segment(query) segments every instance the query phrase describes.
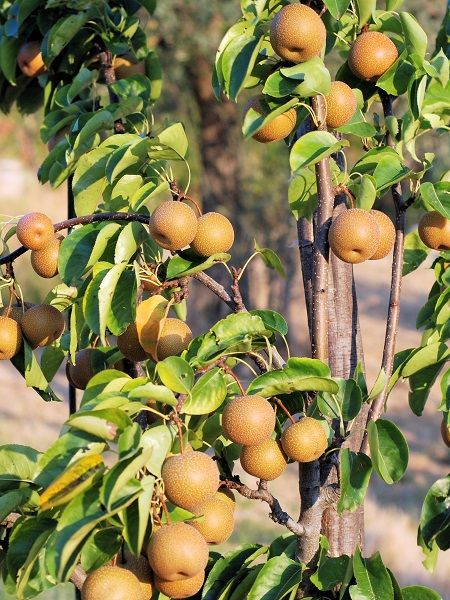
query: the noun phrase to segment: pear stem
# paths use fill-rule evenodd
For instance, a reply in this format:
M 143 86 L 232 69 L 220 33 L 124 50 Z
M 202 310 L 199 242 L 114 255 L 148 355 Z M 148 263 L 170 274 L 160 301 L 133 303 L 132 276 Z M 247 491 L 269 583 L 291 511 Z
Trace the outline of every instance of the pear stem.
M 280 399 L 276 397 L 274 397 L 270 400 L 274 401 L 277 406 L 284 412 L 291 422 L 294 425 L 296 421 L 288 410 L 284 405 Z

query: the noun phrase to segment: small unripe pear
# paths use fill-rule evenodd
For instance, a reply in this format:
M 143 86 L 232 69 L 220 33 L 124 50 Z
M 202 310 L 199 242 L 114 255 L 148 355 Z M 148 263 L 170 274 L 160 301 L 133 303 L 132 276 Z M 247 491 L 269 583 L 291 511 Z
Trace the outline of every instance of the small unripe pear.
M 233 244 L 234 240 L 234 231 L 230 221 L 224 216 L 215 212 L 210 212 L 201 216 L 198 221 L 197 233 L 190 246 L 193 251 L 200 256 L 204 257 L 208 257 L 214 254 L 227 252 Z
M 279 56 L 285 60 L 290 62 L 299 63 L 305 62 L 320 54 L 325 44 L 326 38 L 326 29 L 324 24 L 316 12 L 311 8 L 303 4 L 293 3 L 285 6 L 277 13 L 272 22 L 270 28 L 270 39 L 272 47 Z
M 49 345 L 60 337 L 64 331 L 65 325 L 64 315 L 54 307 L 50 305 L 36 305 L 28 310 L 22 318 L 21 325 L 23 334 L 32 348 L 40 347 Z
M 445 218 L 443 215 L 436 211 L 431 211 L 422 216 L 419 223 L 418 230 L 419 235 L 423 243 L 428 247 L 435 250 L 450 250 L 450 220 Z
M 395 242 L 396 232 L 394 225 L 389 217 L 383 212 L 376 210 L 371 210 L 370 214 L 375 218 L 380 229 L 380 241 L 377 249 L 374 254 L 370 258 L 370 260 L 378 260 L 384 258 L 391 252 Z
M 31 250 L 40 250 L 50 244 L 54 237 L 54 231 L 53 224 L 47 215 L 42 213 L 34 212 L 25 215 L 19 219 L 16 229 L 16 234 L 21 244 Z
M 150 218 L 149 229 L 151 235 L 158 245 L 164 248 L 175 252 L 184 248 L 192 242 L 197 232 L 197 218 L 191 207 L 182 202 L 172 200 L 163 202 L 155 209 Z
M 47 71 L 46 67 L 44 63 L 40 46 L 40 43 L 36 41 L 32 41 L 24 44 L 20 49 L 17 56 L 17 62 L 19 67 L 23 74 L 30 78 L 35 77 L 44 73 Z
M 208 561 L 208 547 L 204 538 L 195 528 L 185 523 L 180 522 L 170 525 L 166 525 L 153 531 L 148 545 L 147 554 L 150 566 L 155 574 L 163 580 L 172 582 L 196 576 L 205 569 Z
M 339 214 L 332 222 L 329 232 L 329 242 L 331 249 L 338 258 L 345 262 L 355 264 L 365 261 L 375 254 L 380 244 L 380 229 L 376 220 L 370 212 L 361 209 L 354 208 L 345 211 Z
M 13 358 L 20 350 L 22 343 L 22 331 L 18 322 L 10 317 L 0 316 L 0 360 L 7 360 Z
M 348 59 L 348 65 L 353 74 L 360 79 L 368 81 L 375 81 L 389 69 L 398 57 L 398 52 L 395 45 L 385 34 L 375 31 L 368 31 L 358 36 L 352 45 Z
M 271 405 L 264 397 L 254 395 L 236 397 L 225 406 L 222 416 L 222 427 L 226 436 L 232 441 L 238 444 L 249 446 L 259 444 L 272 435 L 274 429 L 276 420 L 275 413 Z
M 257 478 L 270 481 L 279 477 L 283 472 L 287 465 L 287 460 L 283 451 L 280 443 L 272 439 L 268 439 L 257 445 L 245 446 L 241 450 L 240 460 L 242 468 L 249 474 Z
M 318 420 L 310 417 L 304 417 L 299 421 L 289 426 L 283 433 L 281 440 L 282 446 L 287 456 L 293 460 L 300 462 L 310 462 L 319 458 L 325 451 L 328 445 L 327 437 L 324 429 Z

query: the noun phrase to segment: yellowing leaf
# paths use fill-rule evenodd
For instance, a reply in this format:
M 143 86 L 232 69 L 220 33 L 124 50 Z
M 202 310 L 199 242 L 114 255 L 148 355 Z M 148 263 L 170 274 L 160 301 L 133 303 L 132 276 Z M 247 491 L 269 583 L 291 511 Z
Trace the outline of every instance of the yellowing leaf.
M 150 354 L 155 361 L 157 360 L 156 350 L 159 336 L 162 326 L 167 314 L 168 300 L 161 295 L 155 295 L 139 304 L 136 310 L 136 324 L 139 342 L 146 352 Z
M 85 456 L 78 460 L 56 479 L 40 496 L 40 509 L 44 511 L 49 509 L 66 503 L 80 493 L 90 485 L 94 477 L 103 467 L 103 460 L 101 456 L 97 454 Z

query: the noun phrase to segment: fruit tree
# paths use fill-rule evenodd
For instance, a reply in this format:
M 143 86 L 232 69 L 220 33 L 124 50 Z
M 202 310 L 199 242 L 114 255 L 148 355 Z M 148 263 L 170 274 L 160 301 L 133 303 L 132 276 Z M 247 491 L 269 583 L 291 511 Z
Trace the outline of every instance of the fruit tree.
M 161 71 L 156 50 L 149 45 L 143 24 L 156 7 L 156 0 L 10 0 L 0 8 L 0 109 L 31 113 L 43 108 L 41 136 L 49 151 L 38 172 L 40 183 L 68 187 L 69 219 L 56 223 L 37 210 L 2 223 L 0 359 L 11 361 L 40 401 L 58 401 L 51 383 L 63 362 L 71 389 L 71 412 L 57 440 L 43 452 L 15 444 L 0 446 L 0 503 L 2 579 L 6 590 L 18 599 L 29 598 L 70 579 L 84 600 L 172 598 L 279 600 L 286 598 L 377 600 L 436 600 L 442 596 L 424 586 L 401 587 L 378 553 L 368 558 L 364 552 L 364 498 L 372 475 L 391 485 L 401 480 L 408 466 L 408 447 L 402 432 L 387 416 L 390 392 L 401 378 L 410 381 L 409 408 L 419 416 L 436 381 L 442 392 L 442 438 L 450 446 L 450 348 L 450 175 L 433 169 L 434 155 L 423 150 L 422 137 L 446 134 L 449 114 L 448 15 L 433 42 L 411 14 L 400 11 L 401 0 L 241 0 L 242 17 L 227 30 L 217 52 L 212 83 L 218 101 L 247 95 L 242 130 L 249 144 L 278 142 L 289 147 L 289 202 L 297 227 L 311 346 L 310 357 L 290 357 L 286 339 L 288 326 L 282 314 L 247 307 L 239 286 L 250 260 L 261 258 L 268 267 L 284 273 L 278 255 L 258 245 L 246 264 L 229 266 L 234 238 L 231 220 L 216 212 L 204 213 L 189 192 L 188 141 L 182 123 L 155 123 L 153 107 L 161 93 Z M 392 252 L 392 276 L 382 364 L 375 382 L 367 385 L 352 264 L 384 258 Z M 450 547 L 450 477 L 443 472 L 424 499 L 417 537 L 430 570 L 440 551 Z M 430 255 L 435 281 L 416 323 L 424 331 L 419 347 L 396 350 L 402 277 L 412 273 Z M 235 493 L 267 504 L 269 517 L 280 526 L 280 535 L 268 546 L 247 543 L 223 555 L 211 547 L 230 538 L 235 521 Z M 187 299 L 192 285 L 220 298 L 230 313 L 195 338 L 185 320 L 196 309 Z M 27 252 L 37 277 L 60 279 L 40 305 L 30 305 L 22 295 L 15 259 Z M 289 515 L 271 492 L 271 481 L 282 476 L 288 462 L 298 463 L 299 514 Z M 384 196 L 393 204 L 394 222 L 381 209 Z M 213 266 L 226 274 L 219 282 L 205 272 Z M 235 470 L 238 463 L 248 476 L 243 482 Z

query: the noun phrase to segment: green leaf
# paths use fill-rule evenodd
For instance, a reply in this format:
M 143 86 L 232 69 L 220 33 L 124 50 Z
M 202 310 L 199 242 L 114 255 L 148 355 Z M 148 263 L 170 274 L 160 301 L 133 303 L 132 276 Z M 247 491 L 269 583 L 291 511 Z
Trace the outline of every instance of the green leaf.
M 302 566 L 297 562 L 283 555 L 274 557 L 269 559 L 258 574 L 248 596 L 248 600 L 278 600 L 282 598 L 298 586 L 302 578 Z
M 260 555 L 263 548 L 258 544 L 246 544 L 232 551 L 223 557 L 217 560 L 214 564 L 206 579 L 202 593 L 202 600 L 217 600 L 219 594 L 225 584 L 235 575 L 237 571 L 251 562 L 255 558 Z
M 98 301 L 99 323 L 98 333 L 99 333 L 102 344 L 106 346 L 106 332 L 108 315 L 110 310 L 114 293 L 119 280 L 124 271 L 127 267 L 127 263 L 120 263 L 111 268 L 101 280 L 98 290 Z M 94 283 L 96 278 L 95 277 L 93 281 Z M 120 331 L 116 333 L 122 333 Z
M 105 176 L 105 170 L 109 157 L 113 151 L 113 147 L 100 147 L 92 150 L 80 158 L 75 169 L 72 188 L 75 200 L 75 211 L 77 216 L 79 216 L 93 213 L 97 206 L 102 193 L 107 183 Z
M 137 138 L 134 141 L 116 149 L 109 157 L 105 169 L 105 175 L 109 183 L 113 183 L 118 177 L 132 168 L 135 170 L 140 170 L 148 159 L 149 151 L 151 147 L 149 138 L 142 139 L 140 136 L 134 136 Z
M 443 600 L 442 596 L 438 593 L 430 589 L 423 586 L 409 586 L 402 589 L 403 600 Z
M 0 492 L 2 492 L 19 487 L 19 484 L 24 481 L 31 482 L 34 478 L 37 471 L 37 467 L 40 454 L 38 451 L 30 447 L 16 444 L 8 444 L 0 446 Z
M 168 147 L 176 151 L 179 156 L 183 158 L 186 156 L 188 148 L 188 141 L 184 127 L 181 123 L 175 123 L 162 131 L 158 136 L 159 141 Z
M 324 4 L 328 9 L 330 13 L 335 19 L 339 19 L 347 10 L 351 0 L 324 0 Z
M 111 560 L 120 550 L 122 542 L 122 537 L 118 528 L 114 527 L 105 527 L 107 528 L 95 530 L 90 536 L 84 545 L 81 554 L 80 560 L 82 568 L 88 572 L 96 570 Z
M 419 371 L 413 375 L 410 376 L 409 381 L 410 389 L 408 397 L 409 405 L 414 414 L 418 416 L 422 415 L 425 405 L 434 384 L 442 368 L 442 363 L 437 363 Z
M 361 110 L 357 110 L 353 116 L 348 122 L 337 129 L 338 132 L 346 134 L 351 134 L 362 138 L 373 137 L 376 133 L 375 127 L 366 121 Z
M 399 481 L 405 473 L 407 467 L 409 456 L 409 452 L 407 443 L 403 435 L 396 425 L 390 421 L 382 419 L 378 419 L 377 421 L 368 423 L 368 436 L 373 466 L 379 477 L 389 484 Z
M 414 17 L 409 12 L 400 12 L 399 15 L 403 30 L 407 50 L 409 54 L 417 54 L 423 61 L 426 53 L 428 40 L 425 32 Z
M 263 35 L 250 35 L 247 31 L 246 33 L 231 40 L 225 49 L 221 58 L 221 63 L 222 73 L 225 84 L 225 90 L 231 100 L 235 101 L 245 84 L 246 78 L 251 72 L 255 63 L 263 39 Z
M 124 523 L 124 529 L 123 534 L 124 538 L 132 552 L 139 557 L 141 553 L 150 518 L 150 514 L 149 507 L 151 503 L 154 488 L 155 478 L 147 475 L 140 481 L 143 491 L 135 501 L 126 508 L 122 515 L 122 519 Z
M 180 412 L 191 415 L 203 415 L 211 413 L 219 408 L 226 398 L 227 392 L 227 388 L 224 374 L 222 370 L 216 367 L 212 369 L 198 379 L 184 403 Z
M 353 557 L 353 568 L 355 577 L 357 583 L 349 588 L 350 594 L 352 600 L 394 600 L 392 583 L 389 574 L 378 552 L 369 558 L 363 558 L 359 549 L 357 549 Z
M 376 81 L 376 86 L 395 96 L 399 96 L 405 93 L 408 89 L 408 85 L 416 73 L 416 68 L 408 60 L 408 52 L 404 51 L 388 70 Z
M 328 550 L 329 546 L 328 541 L 323 535 L 320 541 L 320 553 L 317 571 L 311 576 L 311 582 L 321 591 L 325 591 L 332 590 L 343 582 L 348 569 L 351 558 L 345 555 L 338 557 L 330 557 L 328 554 Z
M 174 392 L 186 394 L 190 392 L 194 384 L 194 371 L 187 361 L 180 357 L 172 356 L 158 362 L 156 369 L 156 371 L 162 383 Z
M 403 378 L 407 378 L 421 370 L 426 368 L 434 364 L 446 361 L 450 355 L 450 351 L 446 344 L 440 342 L 436 342 L 429 345 L 416 349 L 404 364 L 401 370 L 401 375 Z
M 448 476 L 438 480 L 432 485 L 425 498 L 422 508 L 420 519 L 420 526 L 422 538 L 427 547 L 431 549 L 434 541 L 443 550 L 447 550 L 450 546 L 450 507 L 449 503 L 450 493 L 450 474 Z
M 16 86 L 16 78 L 15 78 L 17 62 L 17 57 L 20 46 L 20 40 L 15 37 L 9 37 L 4 34 L 0 36 L 0 68 L 5 77 L 12 86 Z
M 291 150 L 290 157 L 290 163 L 291 171 L 294 172 L 306 166 L 315 164 L 324 158 L 336 152 L 341 148 L 350 144 L 347 140 L 342 140 L 338 141 L 331 132 L 319 131 L 313 131 L 305 134 L 296 141 Z
M 288 332 L 288 325 L 286 321 L 282 315 L 274 311 L 268 310 L 253 310 L 248 312 L 252 315 L 259 316 L 262 320 L 266 328 L 278 333 L 281 335 L 286 335 Z
M 312 220 L 313 213 L 317 205 L 317 186 L 314 168 L 304 168 L 299 170 L 293 175 L 289 184 L 288 193 L 288 199 L 291 210 L 295 219 L 298 220 L 302 217 Z
M 152 451 L 150 457 L 146 464 L 146 468 L 156 477 L 160 477 L 162 465 L 172 445 L 175 438 L 175 431 L 167 426 L 165 425 L 159 425 L 146 430 L 142 435 L 141 442 L 142 448 L 148 448 Z
M 372 471 L 372 466 L 371 459 L 363 453 L 355 453 L 345 447 L 341 452 L 340 457 L 341 472 L 340 477 L 340 485 L 341 495 L 337 507 L 338 513 L 347 510 L 352 512 L 363 503 L 369 484 Z
M 319 93 L 322 94 L 327 94 L 330 88 L 331 78 L 330 73 L 319 56 L 316 56 L 306 62 L 289 67 L 283 67 L 268 78 L 262 92 L 274 97 L 290 95 L 295 95 L 303 98 L 307 98 Z
M 289 101 L 285 102 L 281 105 L 279 103 L 271 102 L 261 99 L 259 103 L 261 108 L 264 110 L 263 114 L 250 107 L 245 114 L 242 129 L 243 134 L 245 138 L 248 138 L 255 134 L 258 130 L 272 121 L 277 117 L 287 112 L 291 108 L 298 104 L 298 99 L 292 97 Z
M 87 22 L 91 17 L 90 11 L 82 11 L 75 14 L 59 19 L 47 33 L 44 39 L 43 46 L 43 52 L 46 64 L 50 65 L 54 58 L 58 56 L 69 42 L 73 39 L 78 32 Z
M 368 152 L 356 163 L 352 169 L 351 174 L 370 175 L 374 178 L 378 192 L 384 190 L 407 177 L 412 172 L 403 163 L 402 159 L 394 149 L 387 147 L 380 147 L 372 149 Z
M 191 251 L 186 250 L 171 258 L 167 265 L 167 272 L 166 276 L 167 280 L 173 279 L 190 275 L 203 271 L 213 266 L 218 262 L 227 262 L 232 257 L 228 254 L 224 253 L 215 254 L 207 258 L 200 257 Z
M 131 322 L 134 322 L 136 314 L 136 305 L 137 287 L 136 274 L 134 270 L 129 268 L 121 272 L 113 293 L 110 307 L 107 314 L 107 318 L 106 322 L 107 328 L 113 335 L 120 335 Z M 104 289 L 101 284 L 101 291 Z
M 405 248 L 404 253 L 403 276 L 405 276 L 418 268 L 428 256 L 429 250 L 422 242 L 417 232 L 409 232 L 405 237 Z
M 338 384 L 327 376 L 329 372 L 328 366 L 316 359 L 302 358 L 290 358 L 283 369 L 271 371 L 263 374 L 254 379 L 247 389 L 247 393 L 262 395 L 264 397 L 269 397 L 280 394 L 287 394 L 302 391 L 324 391 L 336 394 L 339 390 Z
M 364 25 L 370 18 L 376 9 L 376 0 L 356 0 L 356 7 L 360 26 Z
M 12 491 L 5 493 L 0 496 L 0 522 L 4 520 L 11 512 L 22 512 L 22 505 L 28 503 L 34 491 L 28 487 L 21 489 Z M 36 506 L 39 504 L 36 501 Z M 35 493 L 37 501 L 37 494 Z
M 177 406 L 177 399 L 171 390 L 162 385 L 156 385 L 152 383 L 145 383 L 147 384 L 134 388 L 129 394 L 129 398 L 133 399 L 137 398 L 142 399 L 146 399 L 149 401 L 155 401 L 172 406 Z
M 103 483 L 100 492 L 100 502 L 105 506 L 108 511 L 114 510 L 117 506 L 122 504 L 127 501 L 130 497 L 135 496 L 141 489 L 140 484 L 136 478 L 136 474 L 145 466 L 152 453 L 151 448 L 145 447 L 138 455 L 130 458 L 119 460 L 106 474 L 103 478 Z
M 117 435 L 131 425 L 131 421 L 124 411 L 116 408 L 80 411 L 72 415 L 67 422 L 69 426 L 91 434 L 102 439 L 111 441 L 116 439 Z
M 426 182 L 420 185 L 420 194 L 426 206 L 432 210 L 436 210 L 447 219 L 450 219 L 450 184 L 447 182 L 441 182 L 434 185 L 430 182 Z
M 260 255 L 264 262 L 267 267 L 275 270 L 278 274 L 284 278 L 286 278 L 286 274 L 280 258 L 274 251 L 268 248 L 262 248 L 255 242 L 254 250 Z

